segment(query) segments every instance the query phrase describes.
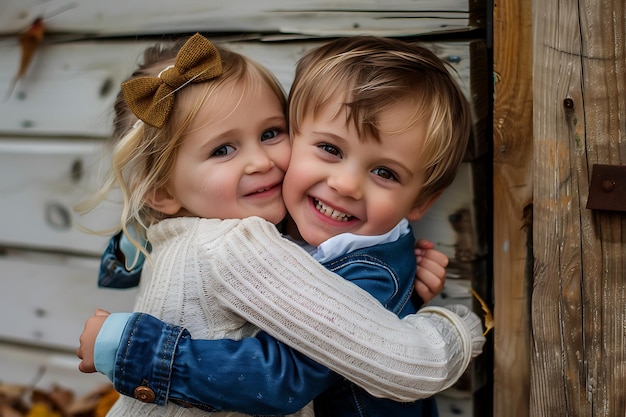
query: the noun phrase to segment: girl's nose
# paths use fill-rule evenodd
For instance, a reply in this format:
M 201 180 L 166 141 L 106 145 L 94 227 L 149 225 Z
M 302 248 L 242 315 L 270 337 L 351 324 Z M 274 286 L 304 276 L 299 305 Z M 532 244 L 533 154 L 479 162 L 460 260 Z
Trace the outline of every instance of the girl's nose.
M 260 149 L 258 151 L 250 154 L 245 170 L 246 174 L 252 174 L 262 172 L 266 172 L 275 166 L 274 162 L 270 158 L 267 153 Z

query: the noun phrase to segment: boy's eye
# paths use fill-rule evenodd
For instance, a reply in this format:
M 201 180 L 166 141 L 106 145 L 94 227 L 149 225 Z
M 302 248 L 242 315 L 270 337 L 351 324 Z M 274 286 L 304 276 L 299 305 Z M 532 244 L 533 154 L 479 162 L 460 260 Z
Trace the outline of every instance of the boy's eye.
M 332 155 L 341 157 L 341 153 L 339 149 L 336 147 L 332 145 L 324 143 L 317 146 L 323 151 Z
M 214 150 L 211 155 L 211 157 L 222 157 L 227 155 L 235 151 L 235 148 L 231 145 L 222 145 Z
M 392 171 L 386 168 L 385 168 L 379 167 L 381 168 L 376 168 L 371 172 L 375 175 L 376 175 L 385 180 L 398 181 L 398 178 L 396 174 Z

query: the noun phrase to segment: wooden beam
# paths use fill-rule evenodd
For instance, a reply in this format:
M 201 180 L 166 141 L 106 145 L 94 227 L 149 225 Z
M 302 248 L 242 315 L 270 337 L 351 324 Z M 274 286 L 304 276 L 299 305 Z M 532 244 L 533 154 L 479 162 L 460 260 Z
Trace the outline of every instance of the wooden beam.
M 587 210 L 586 205 L 593 164 L 626 165 L 626 129 L 623 121 L 626 110 L 626 11 L 623 0 L 582 0 L 577 2 L 533 1 L 534 93 L 534 237 L 535 279 L 532 297 L 533 339 L 531 386 L 531 416 L 617 416 L 626 413 L 626 398 L 623 393 L 626 382 L 625 322 L 626 216 L 623 212 Z
M 527 265 L 529 219 L 525 213 L 531 212 L 532 190 L 531 166 L 532 150 L 532 92 L 531 88 L 532 72 L 531 11 L 530 2 L 522 0 L 500 0 L 494 2 L 493 34 L 494 74 L 494 136 L 493 186 L 494 196 L 494 230 L 493 234 L 495 339 L 494 352 L 494 416 L 520 417 L 529 416 L 529 295 L 527 291 L 530 271 Z

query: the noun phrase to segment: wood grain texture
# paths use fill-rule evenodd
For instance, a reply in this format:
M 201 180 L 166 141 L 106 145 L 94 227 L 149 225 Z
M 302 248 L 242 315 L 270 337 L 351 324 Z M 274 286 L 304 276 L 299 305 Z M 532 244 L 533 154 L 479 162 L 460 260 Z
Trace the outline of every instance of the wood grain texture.
M 92 315 L 95 308 L 102 308 L 112 312 L 132 311 L 138 288 L 123 290 L 96 288 L 96 272 L 99 262 L 98 258 L 66 256 L 61 258 L 46 254 L 15 250 L 10 250 L 7 256 L 0 257 L 0 269 L 2 273 L 4 293 L 0 297 L 0 314 L 7 319 L 0 322 L 0 341 L 7 341 L 41 347 L 46 347 L 65 352 L 74 352 L 78 345 L 78 338 L 83 330 L 86 319 Z M 1 380 L 6 381 L 3 373 Z
M 624 360 L 624 273 L 626 214 L 585 210 L 592 167 L 595 163 L 623 165 L 626 161 L 626 56 L 625 49 L 626 15 L 623 1 L 596 0 L 569 2 L 549 1 L 533 1 L 534 21 L 534 81 L 534 233 L 535 283 L 532 296 L 532 343 L 531 416 L 617 416 L 626 413 L 626 402 L 623 392 L 626 376 Z
M 120 39 L 116 40 L 92 40 L 42 45 L 29 70 L 17 85 L 11 97 L 0 101 L 0 134 L 10 134 L 39 136 L 64 135 L 106 138 L 112 133 L 112 113 L 113 103 L 122 81 L 128 77 L 140 60 L 144 49 L 157 43 L 153 40 Z M 470 79 L 470 74 L 485 74 L 483 54 L 479 53 L 484 42 L 483 41 L 429 42 L 424 45 L 450 64 L 455 70 L 454 75 L 472 106 L 477 132 L 486 122 L 486 91 L 479 89 L 477 82 Z M 264 38 L 243 41 L 234 41 L 228 36 L 211 36 L 211 41 L 225 45 L 237 52 L 256 60 L 274 73 L 287 92 L 290 88 L 294 75 L 296 62 L 307 51 L 322 44 L 320 40 L 300 40 L 277 42 L 266 42 Z M 10 88 L 19 60 L 19 46 L 0 42 L 0 95 L 4 95 Z
M 532 156 L 532 93 L 531 86 L 532 72 L 531 13 L 530 4 L 522 0 L 504 0 L 494 2 L 494 127 L 493 136 L 494 156 L 493 175 L 494 209 L 493 253 L 495 306 L 494 353 L 494 416 L 521 417 L 528 415 L 529 401 L 529 307 L 527 255 L 529 242 L 527 236 L 528 221 L 526 214 L 532 198 L 531 160 Z
M 360 0 L 338 1 L 314 0 L 233 0 L 225 1 L 183 0 L 171 1 L 167 0 L 136 1 L 110 0 L 105 2 L 97 0 L 84 0 L 72 2 L 65 0 L 23 0 L 4 2 L 0 5 L 0 34 L 14 34 L 26 29 L 38 16 L 43 16 L 50 32 L 54 33 L 77 34 L 83 36 L 110 36 L 155 35 L 201 31 L 208 32 L 259 32 L 290 33 L 329 36 L 369 33 L 385 36 L 463 31 L 473 28 L 484 27 L 484 0 L 404 0 L 384 1 Z M 56 9 L 64 11 L 55 15 Z

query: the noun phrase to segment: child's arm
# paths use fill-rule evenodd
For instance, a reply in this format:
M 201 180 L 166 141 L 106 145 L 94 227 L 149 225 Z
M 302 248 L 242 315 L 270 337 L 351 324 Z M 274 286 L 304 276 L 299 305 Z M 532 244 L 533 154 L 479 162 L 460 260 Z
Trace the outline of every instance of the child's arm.
M 415 286 L 415 291 L 425 304 L 426 304 L 442 291 L 446 278 L 446 271 L 445 269 L 448 265 L 449 261 L 447 256 L 441 252 L 436 250 L 433 243 L 425 239 L 419 239 L 416 243 L 415 248 L 415 252 L 417 267 Z
M 144 380 L 154 387 L 165 387 L 153 389 L 155 402 L 163 405 L 165 401 L 184 402 L 207 411 L 237 411 L 249 414 L 285 414 L 295 412 L 339 379 L 338 375 L 305 357 L 296 351 L 262 333 L 258 338 L 239 341 L 202 342 L 189 340 L 188 349 L 180 348 L 170 363 L 153 366 L 147 361 L 160 361 L 162 348 L 158 348 L 155 352 L 141 352 L 137 367 L 117 378 L 113 378 L 115 351 L 105 360 L 96 361 L 99 371 L 107 375 L 119 391 L 132 395 L 136 386 Z M 387 308 L 398 313 L 406 307 L 406 293 L 413 288 L 413 281 L 408 277 L 411 267 L 402 260 L 402 252 L 414 250 L 412 240 L 403 239 L 394 246 L 401 253 L 394 253 L 391 263 L 398 266 L 391 270 L 383 264 L 371 260 L 386 256 L 384 246 L 380 246 L 363 254 L 341 257 L 326 265 L 345 279 L 351 280 L 370 293 Z M 139 320 L 131 319 L 134 323 L 125 346 L 132 345 L 134 338 L 153 341 L 152 346 L 158 345 L 161 335 L 170 333 L 168 327 L 150 317 Z M 93 322 L 102 322 L 102 317 L 96 315 L 88 320 L 81 342 L 86 351 L 93 342 L 86 339 Z M 83 360 L 80 369 L 85 372 L 96 371 L 88 351 L 79 353 Z M 169 368 L 166 378 L 160 378 L 155 370 Z M 119 334 L 115 346 L 124 338 Z M 109 336 L 99 336 L 99 340 L 106 340 Z M 151 324 L 156 331 L 150 332 Z
M 131 397 L 139 384 L 149 384 L 155 403 L 161 405 L 168 401 L 191 404 L 206 411 L 237 411 L 250 414 L 285 414 L 295 412 L 339 379 L 337 375 L 262 332 L 257 338 L 250 338 L 239 341 L 226 340 L 214 341 L 191 340 L 186 332 L 175 326 L 170 326 L 150 316 L 135 314 L 117 339 L 124 341 L 118 365 L 100 363 L 98 370 L 108 374 L 118 391 Z M 383 266 L 379 266 L 357 256 L 342 267 L 340 275 L 345 279 L 353 279 L 361 288 L 367 289 L 389 308 L 397 309 L 404 303 L 397 297 L 393 282 L 397 276 Z M 78 356 L 83 358 L 80 368 L 83 372 L 94 372 L 93 357 L 87 350 L 94 342 L 84 338 L 93 333 L 93 323 L 102 324 L 102 317 L 96 315 L 88 320 L 81 342 L 84 352 L 79 351 Z M 172 346 L 171 340 L 178 340 L 174 352 L 167 346 Z M 114 368 L 122 371 L 116 372 L 116 378 L 112 377 Z M 403 287 L 409 283 L 396 282 Z
M 215 291 L 224 308 L 234 311 L 273 336 L 356 383 L 375 395 L 405 401 L 429 396 L 446 388 L 456 381 L 466 368 L 473 353 L 479 352 L 484 342 L 480 321 L 474 313 L 465 314 L 463 319 L 442 307 L 427 307 L 401 321 L 366 292 L 326 270 L 296 245 L 281 238 L 273 225 L 254 217 L 242 221 L 211 246 L 211 259 L 206 263 L 215 282 L 210 291 Z M 208 230 L 199 236 L 209 235 Z
M 148 385 L 154 394 L 154 404 L 163 405 L 168 401 L 180 404 L 189 404 L 206 411 L 236 411 L 249 414 L 276 415 L 295 413 L 341 377 L 262 331 L 253 338 L 212 340 L 191 339 L 187 330 L 177 326 L 167 324 L 151 316 L 134 312 L 130 317 L 120 338 L 127 341 L 128 349 L 119 355 L 125 363 L 134 363 L 126 373 L 118 372 L 114 382 L 115 388 L 122 394 L 136 398 L 135 389 L 141 385 Z M 94 356 L 94 343 L 109 313 L 99 309 L 87 320 L 76 355 L 82 359 L 78 370 L 88 373 L 96 371 Z
M 397 398 L 401 400 L 412 400 L 432 394 L 432 392 L 428 391 L 424 392 L 420 391 L 419 390 L 417 396 L 415 389 L 409 389 L 410 393 L 408 394 L 405 392 L 400 392 L 396 393 L 394 388 L 385 388 L 385 384 L 392 382 L 388 381 L 381 384 L 381 388 L 374 388 L 377 389 L 385 389 L 390 390 L 385 393 L 393 398 Z M 435 323 L 431 323 L 427 326 L 432 332 L 432 325 L 435 324 L 438 320 L 442 320 L 447 323 L 447 328 L 453 327 L 449 321 L 444 317 L 448 314 L 443 311 L 439 311 L 435 312 L 431 311 L 428 315 L 430 319 L 425 321 L 425 323 L 430 321 Z M 219 342 L 224 343 L 220 341 L 194 341 L 195 345 L 187 338 L 181 337 L 176 343 L 176 346 L 185 346 L 188 342 L 190 346 L 200 346 L 201 343 L 206 343 L 202 346 L 207 346 L 211 345 L 216 346 Z M 196 348 L 190 348 L 182 350 L 186 352 L 193 351 L 198 354 L 201 352 L 207 352 L 207 358 L 212 356 L 208 353 L 210 348 L 204 348 L 200 349 Z M 165 368 L 173 364 L 180 363 L 191 363 L 193 362 L 181 361 L 178 360 L 180 356 L 180 352 L 175 353 L 177 359 L 175 362 L 172 358 L 172 363 L 166 362 L 165 364 Z M 452 334 L 453 332 L 445 331 L 446 334 L 444 338 L 449 341 L 454 341 L 459 342 L 456 340 L 456 336 Z M 140 365 L 136 359 L 134 362 L 131 360 L 125 364 L 127 364 L 126 369 L 133 366 L 138 366 Z M 316 277 L 316 273 L 314 272 L 308 274 L 309 280 L 315 283 Z M 328 275 L 328 272 L 327 272 L 313 261 L 311 260 L 315 266 L 313 269 L 321 269 L 322 273 Z M 403 378 L 408 378 L 409 383 L 414 382 L 415 375 L 404 375 Z M 298 274 L 301 270 L 302 266 L 298 266 L 295 270 L 288 271 L 293 274 Z M 422 327 L 420 323 L 424 317 L 420 317 L 415 323 L 417 323 L 413 325 L 418 328 Z M 456 354 L 458 357 L 459 353 L 464 353 L 458 351 L 459 347 L 458 343 L 455 347 L 457 350 L 451 352 L 453 357 Z M 149 354 L 140 354 L 136 357 L 142 358 L 142 361 L 149 358 Z M 386 369 L 384 366 L 383 369 L 379 369 L 379 372 L 385 373 L 388 372 L 393 372 L 393 369 Z M 143 320 L 142 323 L 136 322 L 137 326 L 134 330 L 140 329 L 142 324 L 146 324 L 146 320 Z M 213 348 L 213 356 L 220 354 L 220 348 Z M 345 371 L 347 377 L 350 375 L 350 372 L 359 371 L 351 368 L 350 366 L 349 369 Z M 371 321 L 373 318 L 378 316 L 370 316 L 367 314 L 365 314 L 366 320 L 364 321 Z M 333 327 L 333 323 L 329 323 L 331 324 L 330 329 L 330 334 L 337 331 L 336 327 Z M 408 328 L 414 337 L 416 335 L 414 327 L 408 326 Z M 158 338 L 161 333 L 158 331 L 153 334 L 153 339 Z M 246 347 L 237 347 L 237 351 L 241 352 L 246 351 Z M 130 343 L 124 346 L 131 347 L 136 347 L 137 343 Z M 318 294 L 321 290 L 318 289 L 317 286 L 313 286 L 313 290 Z M 194 366 L 192 366 L 193 369 L 188 369 L 187 372 L 194 372 L 197 368 Z M 331 274 L 332 278 L 341 281 L 343 281 L 342 279 Z M 418 379 L 424 379 L 424 371 L 421 375 L 417 375 Z M 435 385 L 441 386 L 442 381 L 440 380 L 436 382 L 433 384 Z M 263 257 L 261 253 L 261 260 L 271 259 L 272 255 L 265 259 Z M 165 355 L 165 357 L 173 358 L 174 353 L 170 352 L 172 356 Z M 280 276 L 280 273 L 273 272 L 273 276 Z M 291 321 L 291 317 L 285 317 L 286 321 L 289 322 Z M 367 370 L 360 372 L 367 376 L 368 372 Z M 352 354 L 356 354 L 360 352 L 353 352 L 348 354 L 348 358 Z M 393 321 L 398 322 L 398 319 L 393 315 Z M 180 372 L 176 371 L 171 375 L 176 375 L 180 374 Z M 366 301 L 366 304 L 372 304 L 371 298 L 369 301 Z M 466 348 L 463 356 L 467 357 L 467 350 Z M 478 348 L 480 348 L 481 341 L 478 339 Z M 373 352 L 366 352 L 365 355 L 366 357 Z M 132 395 L 132 390 L 133 386 L 128 387 L 131 389 L 130 394 L 126 395 Z M 156 369 L 163 369 L 163 366 L 157 366 Z M 354 327 L 353 325 L 346 326 L 350 329 Z M 456 326 L 460 329 L 464 328 L 461 324 L 460 326 Z M 456 377 L 450 377 L 454 380 L 450 381 L 452 382 L 457 378 Z M 479 328 L 479 334 L 482 333 L 482 329 Z M 245 346 L 247 344 L 242 342 L 241 346 Z M 272 250 L 272 254 L 278 251 L 276 250 Z M 176 385 L 175 381 L 173 381 L 172 386 Z M 344 283 L 349 286 L 352 284 L 349 284 L 344 281 Z M 307 293 L 308 289 L 304 291 L 304 295 Z M 218 385 L 223 388 L 223 383 Z M 248 357 L 245 354 L 240 357 Z M 464 369 L 466 367 L 462 365 L 460 367 Z M 281 240 L 279 241 L 284 243 L 284 241 L 278 237 Z M 272 287 L 269 287 L 268 290 L 272 290 Z M 315 335 L 312 335 L 312 338 L 315 339 Z M 390 346 L 393 346 L 393 343 L 389 343 Z M 217 362 L 222 363 L 218 358 Z M 191 358 L 196 358 L 196 356 L 191 356 Z M 480 322 L 478 322 L 478 326 L 480 327 Z M 224 350 L 223 344 L 221 350 Z M 386 312 L 386 310 L 382 309 L 383 312 Z M 446 326 L 442 326 L 445 330 Z M 145 367 L 149 368 L 149 364 Z M 372 383 L 370 380 L 369 384 L 371 385 Z M 434 390 L 438 390 L 441 388 L 437 388 Z M 266 246 L 271 248 L 271 245 Z M 365 385 L 367 389 L 367 382 Z M 255 257 L 254 255 L 250 260 Z M 470 315 L 469 317 L 475 318 Z M 229 260 L 227 263 L 231 263 Z M 258 343 L 256 340 L 254 343 Z M 423 347 L 427 347 L 427 343 L 426 345 Z M 397 360 L 397 358 L 391 360 Z M 363 360 L 362 358 L 357 360 Z M 158 365 L 164 365 L 163 363 Z M 120 369 L 119 365 L 117 369 Z M 384 332 L 386 336 L 386 331 Z M 413 339 L 413 344 L 415 341 Z M 250 344 L 248 342 L 248 347 Z M 444 363 L 448 360 L 446 359 Z M 319 376 L 319 372 L 317 375 Z M 476 342 L 476 340 L 473 341 Z M 465 362 L 465 360 L 462 361 Z M 275 235 L 275 230 L 274 233 Z M 293 296 L 296 297 L 298 296 Z M 376 314 L 378 313 L 373 313 Z M 379 337 L 380 339 L 380 334 Z M 258 350 L 258 345 L 257 348 Z M 139 375 L 141 374 L 136 374 Z

